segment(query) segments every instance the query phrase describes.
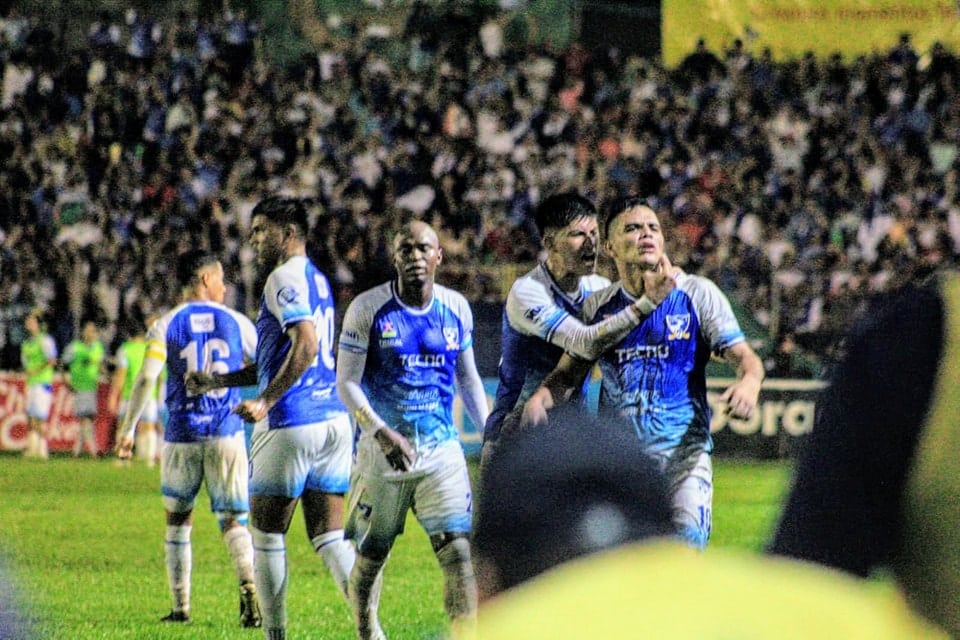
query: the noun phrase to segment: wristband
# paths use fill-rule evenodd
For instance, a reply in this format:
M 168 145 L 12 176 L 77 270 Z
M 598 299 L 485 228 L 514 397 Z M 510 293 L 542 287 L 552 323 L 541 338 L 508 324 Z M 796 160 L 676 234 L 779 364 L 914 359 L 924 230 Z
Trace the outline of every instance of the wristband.
M 645 315 L 649 315 L 655 310 L 658 305 L 654 303 L 645 295 L 642 295 L 635 303 L 637 308 L 641 313 Z

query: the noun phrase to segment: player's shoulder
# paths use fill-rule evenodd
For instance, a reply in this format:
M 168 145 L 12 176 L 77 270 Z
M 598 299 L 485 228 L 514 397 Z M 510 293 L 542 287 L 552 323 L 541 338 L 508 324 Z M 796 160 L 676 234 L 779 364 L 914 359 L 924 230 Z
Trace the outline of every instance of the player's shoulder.
M 469 308 L 469 303 L 466 297 L 458 291 L 443 285 L 434 284 L 434 293 L 437 299 L 446 305 L 453 308 Z
M 580 285 L 585 295 L 590 295 L 595 292 L 602 290 L 608 287 L 612 284 L 610 280 L 604 276 L 595 273 L 581 277 L 580 281 Z
M 622 283 L 617 281 L 599 289 L 590 294 L 585 301 L 583 307 L 583 314 L 585 318 L 591 318 L 598 310 L 607 305 L 623 290 Z
M 355 296 L 348 306 L 348 311 L 351 309 L 355 312 L 362 310 L 370 311 L 378 309 L 393 298 L 393 294 L 391 286 L 391 282 L 386 282 L 365 290 Z

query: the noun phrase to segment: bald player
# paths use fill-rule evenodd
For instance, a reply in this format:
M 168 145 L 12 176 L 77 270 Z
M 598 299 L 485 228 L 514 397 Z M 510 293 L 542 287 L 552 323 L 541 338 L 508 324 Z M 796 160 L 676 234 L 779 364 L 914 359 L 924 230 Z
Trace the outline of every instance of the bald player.
M 357 559 L 350 577 L 350 595 L 360 639 L 384 637 L 376 615 L 381 573 L 396 536 L 403 532 L 407 511 L 415 506 L 415 515 L 427 533 L 444 575 L 444 605 L 454 629 L 472 626 L 478 601 L 468 538 L 472 525 L 472 497 L 467 467 L 452 414 L 455 391 L 459 390 L 470 419 L 483 425 L 489 412 L 473 352 L 473 314 L 464 296 L 434 282 L 443 254 L 434 229 L 418 220 L 403 226 L 393 240 L 393 254 L 397 277 L 359 295 L 346 310 L 337 365 L 337 387 L 343 401 L 353 416 L 360 435 L 348 503 L 347 536 L 357 544 Z

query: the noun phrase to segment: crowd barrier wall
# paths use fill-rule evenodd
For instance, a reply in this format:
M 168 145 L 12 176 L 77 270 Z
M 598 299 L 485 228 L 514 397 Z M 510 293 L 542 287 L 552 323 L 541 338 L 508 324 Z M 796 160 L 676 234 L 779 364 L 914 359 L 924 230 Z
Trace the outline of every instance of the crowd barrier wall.
M 818 393 L 824 385 L 821 381 L 778 379 L 769 379 L 764 382 L 758 409 L 750 421 L 729 418 L 720 404 L 719 396 L 732 380 L 711 377 L 708 381 L 708 397 L 713 409 L 712 430 L 716 454 L 763 459 L 790 457 L 805 434 L 812 430 Z M 19 451 L 26 447 L 25 385 L 22 374 L 0 371 L 0 451 Z M 50 451 L 71 451 L 79 429 L 79 420 L 73 413 L 73 395 L 59 377 L 55 380 L 53 407 L 47 425 Z M 95 422 L 95 433 L 100 454 L 111 452 L 113 447 L 116 418 L 106 411 L 109 383 L 102 381 L 98 394 L 99 414 Z M 483 434 L 468 417 L 458 395 L 454 405 L 454 419 L 460 431 L 462 444 L 467 455 L 478 455 Z M 483 382 L 489 403 L 493 402 L 498 382 L 496 378 L 484 378 Z M 595 408 L 599 391 L 599 383 L 595 381 L 589 387 L 588 404 Z M 244 388 L 243 395 L 250 398 L 253 388 Z

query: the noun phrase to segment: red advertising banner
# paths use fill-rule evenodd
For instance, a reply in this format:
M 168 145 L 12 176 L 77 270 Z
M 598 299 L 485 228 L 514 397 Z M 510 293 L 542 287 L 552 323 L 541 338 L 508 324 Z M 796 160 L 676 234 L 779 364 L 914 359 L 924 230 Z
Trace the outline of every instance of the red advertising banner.
M 21 374 L 4 372 L 0 372 L 0 450 L 20 451 L 26 447 L 27 427 L 25 408 L 25 381 Z M 53 385 L 54 393 L 53 404 L 47 426 L 49 451 L 72 451 L 79 427 L 79 420 L 73 413 L 73 394 L 58 376 Z M 109 383 L 102 382 L 98 390 L 98 415 L 93 426 L 99 454 L 108 453 L 113 447 L 115 416 L 106 414 Z

